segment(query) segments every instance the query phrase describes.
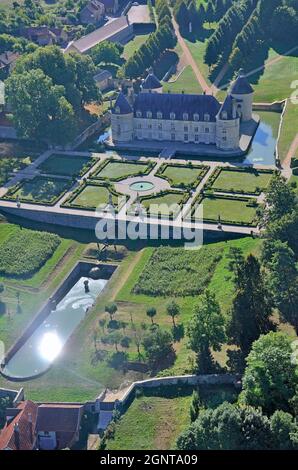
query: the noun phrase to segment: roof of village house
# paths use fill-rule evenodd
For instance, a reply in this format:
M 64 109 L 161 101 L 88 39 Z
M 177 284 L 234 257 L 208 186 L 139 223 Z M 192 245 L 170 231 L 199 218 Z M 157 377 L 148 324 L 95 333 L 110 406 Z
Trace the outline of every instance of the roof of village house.
M 43 404 L 38 407 L 36 423 L 36 432 L 59 432 L 74 433 L 78 430 L 83 409 L 83 405 L 51 404 Z
M 103 1 L 95 0 L 91 0 L 93 1 L 88 2 L 86 6 L 81 10 L 81 15 L 85 12 L 87 11 L 93 14 L 99 11 L 100 12 L 103 10 L 104 6 Z
M 142 84 L 142 88 L 148 90 L 153 89 L 157 89 L 162 87 L 161 83 L 153 73 L 149 73 L 148 75 Z
M 188 114 L 188 120 L 193 120 L 195 115 L 199 115 L 199 120 L 203 121 L 206 114 L 208 114 L 211 122 L 215 122 L 216 118 L 221 106 L 217 99 L 210 95 L 181 94 L 163 93 L 152 93 L 140 93 L 137 97 L 134 104 L 134 113 L 141 112 L 143 117 L 145 118 L 148 111 L 152 112 L 152 119 L 157 118 L 157 113 L 161 112 L 164 119 L 171 119 L 171 113 L 175 113 L 175 120 L 183 120 L 183 115 Z
M 109 22 L 105 25 L 97 29 L 91 33 L 77 40 L 70 43 L 66 49 L 66 52 L 70 47 L 74 48 L 81 53 L 83 53 L 87 51 L 96 45 L 103 41 L 108 39 L 115 34 L 125 28 L 129 26 L 129 24 L 126 16 L 122 16 L 118 18 Z
M 0 433 L 0 450 L 8 449 L 15 450 L 32 450 L 34 443 L 34 431 L 36 420 L 38 405 L 29 400 L 20 403 L 17 407 L 19 413 L 8 423 L 5 426 Z M 15 433 L 15 425 L 18 429 L 18 434 Z M 30 419 L 33 421 L 31 426 Z
M 250 84 L 246 76 L 245 75 L 243 70 L 240 70 L 238 78 L 236 79 L 232 85 L 231 89 L 231 93 L 234 94 L 250 94 L 254 92 L 254 90 Z
M 113 109 L 112 112 L 112 113 L 116 113 L 116 107 L 117 108 L 121 111 L 116 114 L 128 114 L 133 112 L 132 108 L 131 106 L 122 92 L 118 95 L 118 96 Z
M 17 59 L 20 55 L 18 52 L 9 51 L 2 53 L 0 56 L 0 64 L 4 66 L 10 65 L 11 64 L 17 60 Z
M 94 80 L 98 82 L 100 82 L 107 79 L 112 78 L 112 75 L 110 71 L 106 70 L 98 70 L 96 74 L 94 76 Z

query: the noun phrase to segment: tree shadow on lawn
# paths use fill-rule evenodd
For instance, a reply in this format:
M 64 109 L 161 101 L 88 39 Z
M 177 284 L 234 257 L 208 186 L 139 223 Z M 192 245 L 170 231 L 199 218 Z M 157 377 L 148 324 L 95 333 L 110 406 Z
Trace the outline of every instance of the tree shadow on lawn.
M 211 28 L 212 29 L 205 29 L 203 26 L 202 28 L 198 28 L 197 30 L 191 32 L 187 31 L 181 31 L 180 27 L 180 32 L 183 38 L 193 43 L 195 43 L 198 41 L 203 42 L 211 36 L 215 30 Z

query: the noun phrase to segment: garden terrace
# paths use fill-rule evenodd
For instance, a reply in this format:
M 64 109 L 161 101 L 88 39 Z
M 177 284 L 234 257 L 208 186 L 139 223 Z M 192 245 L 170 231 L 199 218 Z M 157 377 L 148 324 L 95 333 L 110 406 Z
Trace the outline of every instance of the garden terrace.
M 149 173 L 153 168 L 155 166 L 154 162 L 123 161 L 120 160 L 107 159 L 102 164 L 92 176 L 92 178 L 99 179 L 107 179 L 111 181 L 119 181 L 127 178 L 131 176 L 136 176 L 138 175 L 143 176 Z
M 222 192 L 238 193 L 246 194 L 259 195 L 266 190 L 270 182 L 273 172 L 270 170 L 245 169 L 239 168 L 217 168 L 207 183 L 207 187 L 211 187 L 213 191 Z
M 155 195 L 150 195 L 141 197 L 140 201 L 142 205 L 148 213 L 152 216 L 161 216 L 159 217 L 167 216 L 171 218 L 175 218 L 178 214 L 179 210 L 177 206 L 181 206 L 186 203 L 189 198 L 189 193 L 182 191 L 169 190 L 167 191 L 162 191 Z M 157 207 L 151 207 L 151 205 L 152 205 Z
M 208 285 L 213 275 L 216 266 L 221 258 L 221 250 L 211 246 L 204 246 L 200 250 L 192 251 L 188 251 L 182 248 L 173 249 L 169 247 L 160 247 L 154 251 L 144 267 L 133 289 L 134 294 L 143 294 L 153 296 L 193 296 L 202 294 Z
M 199 199 L 193 207 L 191 215 L 192 221 L 201 220 L 198 210 L 201 205 L 203 206 L 203 220 L 206 222 L 218 222 L 219 218 L 222 223 L 233 225 L 248 226 L 256 227 L 258 222 L 257 213 L 258 205 L 255 199 L 250 198 L 215 195 L 206 195 L 199 198 Z
M 187 187 L 194 188 L 198 186 L 201 181 L 208 171 L 209 167 L 200 165 L 196 165 L 170 164 L 164 163 L 159 169 L 155 176 L 157 176 L 165 179 L 169 182 L 172 187 L 176 187 L 183 188 Z
M 115 210 L 117 211 L 118 197 L 126 197 L 116 192 L 108 183 L 103 183 L 88 181 L 77 188 L 69 197 L 62 206 L 65 207 L 94 211 L 96 209 L 100 206 L 107 206 L 110 201 L 110 197 L 112 197 L 112 202 L 115 206 Z
M 37 204 L 54 205 L 67 191 L 71 187 L 71 182 L 69 179 L 45 177 L 46 176 L 38 176 L 30 180 L 25 180 L 8 190 L 3 199 L 8 200 L 15 201 L 19 200 L 20 202 Z
M 43 173 L 72 177 L 77 176 L 82 176 L 98 161 L 96 158 L 74 155 L 56 154 L 52 154 L 37 168 Z

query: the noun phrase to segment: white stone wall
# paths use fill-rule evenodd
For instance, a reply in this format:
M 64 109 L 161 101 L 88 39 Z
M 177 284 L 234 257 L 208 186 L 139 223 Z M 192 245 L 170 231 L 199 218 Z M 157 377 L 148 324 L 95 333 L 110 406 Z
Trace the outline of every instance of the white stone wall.
M 219 149 L 224 150 L 233 150 L 239 148 L 240 128 L 240 119 L 230 120 L 222 120 L 218 119 L 217 123 L 216 140 L 216 144 Z
M 165 120 L 160 119 L 134 118 L 134 135 L 136 140 L 152 140 L 169 141 L 211 144 L 216 144 L 216 123 L 212 122 L 192 121 Z
M 242 121 L 247 122 L 245 121 L 249 121 L 252 119 L 253 103 L 253 94 L 243 95 L 232 94 L 231 96 L 235 99 L 237 100 L 237 109 L 241 114 Z
M 134 120 L 133 117 L 133 113 L 125 115 L 117 114 L 112 114 L 111 118 L 112 136 L 114 142 L 129 142 L 133 140 L 134 133 L 133 128 L 133 124 Z

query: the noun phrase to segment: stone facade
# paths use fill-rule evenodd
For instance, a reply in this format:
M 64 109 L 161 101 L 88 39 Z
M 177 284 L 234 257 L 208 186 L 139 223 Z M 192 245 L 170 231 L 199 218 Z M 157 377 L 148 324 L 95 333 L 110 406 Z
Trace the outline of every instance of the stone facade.
M 179 142 L 210 145 L 215 145 L 218 150 L 234 150 L 239 148 L 241 122 L 246 122 L 252 119 L 253 90 L 245 77 L 241 72 L 238 78 L 232 85 L 223 104 L 219 103 L 213 96 L 204 95 L 171 94 L 162 92 L 162 85 L 151 72 L 143 83 L 141 91 L 137 96 L 130 95 L 127 99 L 121 92 L 116 101 L 112 114 L 111 122 L 112 126 L 112 138 L 114 143 L 124 143 L 143 140 L 150 141 Z

